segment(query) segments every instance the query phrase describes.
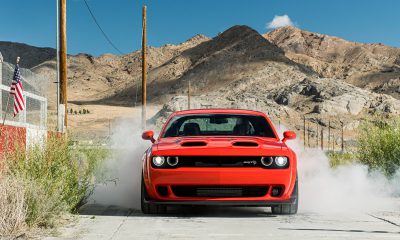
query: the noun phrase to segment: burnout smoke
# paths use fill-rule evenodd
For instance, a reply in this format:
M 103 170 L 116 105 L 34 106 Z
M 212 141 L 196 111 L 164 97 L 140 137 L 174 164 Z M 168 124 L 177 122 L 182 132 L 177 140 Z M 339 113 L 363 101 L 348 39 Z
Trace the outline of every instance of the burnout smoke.
M 298 140 L 293 141 L 287 141 L 287 143 L 297 154 L 299 177 L 299 194 L 299 212 L 331 212 L 348 213 L 356 211 L 361 212 L 388 211 L 395 209 L 399 206 L 394 202 L 392 197 L 398 190 L 399 174 L 394 178 L 389 180 L 384 175 L 379 172 L 369 172 L 367 166 L 359 164 L 353 164 L 340 166 L 334 169 L 330 167 L 328 158 L 322 150 L 316 149 L 304 149 L 303 144 Z M 286 128 L 282 127 L 278 130 L 281 137 Z
M 129 119 L 124 120 L 114 123 L 113 133 L 111 137 L 111 143 L 112 155 L 106 163 L 106 176 L 107 182 L 97 186 L 92 197 L 92 201 L 97 204 L 112 205 L 136 209 L 140 209 L 140 200 L 142 157 L 145 150 L 150 146 L 150 142 L 142 140 L 141 136 L 142 132 L 140 123 L 137 119 L 141 118 L 136 116 L 135 120 Z
M 333 170 L 329 165 L 329 160 L 323 151 L 316 149 L 304 149 L 302 143 L 298 140 L 287 141 L 288 145 L 296 152 L 298 160 L 300 199 L 299 212 L 327 212 L 350 213 L 356 211 L 360 212 L 389 211 L 399 207 L 391 198 L 399 189 L 400 170 L 394 179 L 389 180 L 382 174 L 378 172 L 369 172 L 366 166 L 358 164 L 340 166 Z M 110 181 L 97 187 L 92 198 L 95 203 L 101 204 L 122 206 L 136 209 L 140 209 L 141 159 L 144 151 L 150 146 L 150 142 L 141 139 L 142 130 L 139 123 L 131 120 L 122 120 L 115 125 L 111 139 L 111 147 L 114 153 L 112 158 L 107 162 L 107 176 Z M 281 137 L 285 129 L 282 125 L 278 132 Z

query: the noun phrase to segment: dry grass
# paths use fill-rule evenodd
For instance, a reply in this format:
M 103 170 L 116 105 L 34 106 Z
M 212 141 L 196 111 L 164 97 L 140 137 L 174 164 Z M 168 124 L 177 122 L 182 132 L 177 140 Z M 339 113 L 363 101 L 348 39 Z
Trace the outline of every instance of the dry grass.
M 0 236 L 4 237 L 11 236 L 15 235 L 22 231 L 26 226 L 26 219 L 27 209 L 25 203 L 25 185 L 23 181 L 17 178 L 1 173 L 0 176 Z
M 7 236 L 16 236 L 28 229 L 30 230 L 38 228 L 52 228 L 58 225 L 60 217 L 67 213 L 73 213 L 84 203 L 93 190 L 95 183 L 95 179 L 94 175 L 99 171 L 100 164 L 107 154 L 106 150 L 98 148 L 84 149 L 76 147 L 72 147 L 68 139 L 52 137 L 48 139 L 46 144 L 42 145 L 33 146 L 26 151 L 22 150 L 6 156 L 6 167 L 0 173 L 0 240 Z

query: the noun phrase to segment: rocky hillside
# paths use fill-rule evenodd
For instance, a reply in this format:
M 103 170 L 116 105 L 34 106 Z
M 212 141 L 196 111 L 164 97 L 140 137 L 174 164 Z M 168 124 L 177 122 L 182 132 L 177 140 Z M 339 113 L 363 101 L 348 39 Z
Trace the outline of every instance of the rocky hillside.
M 0 51 L 2 54 L 5 62 L 14 63 L 19 55 L 21 58 L 20 66 L 24 68 L 31 68 L 39 64 L 52 59 L 56 57 L 56 50 L 52 48 L 44 48 L 36 47 L 21 43 L 10 42 L 4 41 L 0 41 Z
M 286 56 L 295 62 L 309 66 L 322 77 L 342 79 L 356 86 L 377 92 L 389 94 L 400 100 L 400 49 L 387 46 L 380 44 L 365 44 L 347 41 L 339 38 L 301 30 L 294 27 L 284 27 L 263 35 L 264 37 L 284 51 Z
M 148 102 L 157 105 L 165 105 L 153 120 L 160 121 L 173 111 L 187 108 L 186 92 L 190 80 L 192 97 L 192 108 L 202 108 L 206 106 L 219 107 L 249 108 L 268 112 L 273 119 L 282 121 L 291 126 L 301 129 L 303 115 L 317 123 L 326 126 L 326 120 L 333 118 L 337 120 L 333 125 L 337 127 L 340 121 L 346 121 L 349 128 L 356 126 L 358 121 L 367 115 L 378 114 L 392 115 L 400 113 L 400 49 L 390 47 L 379 44 L 366 44 L 351 42 L 338 38 L 305 31 L 291 27 L 284 27 L 262 35 L 247 26 L 233 26 L 212 39 L 199 34 L 179 45 L 167 45 L 157 48 L 149 47 L 148 52 L 149 77 L 148 82 Z M 131 106 L 140 103 L 141 63 L 141 52 L 137 51 L 126 55 L 117 55 L 106 54 L 99 57 L 83 54 L 68 57 L 69 101 L 76 105 Z M 55 78 L 55 61 L 51 57 L 30 68 L 36 73 L 48 76 L 50 82 Z M 55 87 L 49 89 L 49 96 L 55 96 Z

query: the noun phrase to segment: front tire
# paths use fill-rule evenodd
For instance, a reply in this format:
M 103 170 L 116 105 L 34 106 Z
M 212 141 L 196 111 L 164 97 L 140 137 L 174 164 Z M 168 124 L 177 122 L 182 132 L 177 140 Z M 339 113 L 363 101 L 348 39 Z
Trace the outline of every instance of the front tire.
M 283 204 L 271 207 L 271 210 L 273 214 L 284 215 L 292 215 L 297 213 L 298 209 L 298 182 L 296 178 L 296 181 L 292 196 L 293 198 L 294 196 L 295 200 L 293 203 L 287 204 Z
M 149 197 L 148 196 L 144 182 L 144 181 L 142 176 L 141 187 L 141 210 L 143 214 L 165 214 L 166 212 L 166 206 L 156 204 L 148 202 Z

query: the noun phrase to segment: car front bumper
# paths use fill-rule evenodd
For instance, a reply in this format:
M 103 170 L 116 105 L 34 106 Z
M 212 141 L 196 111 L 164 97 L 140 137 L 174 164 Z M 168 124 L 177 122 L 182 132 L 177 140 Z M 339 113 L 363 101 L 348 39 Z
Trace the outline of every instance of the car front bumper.
M 158 204 L 181 205 L 213 205 L 236 206 L 270 206 L 282 204 L 289 204 L 298 200 L 292 197 L 296 180 L 296 171 L 291 168 L 285 169 L 242 168 L 188 168 L 166 169 L 157 169 L 150 167 L 144 173 L 144 182 L 150 201 Z M 268 188 L 267 194 L 260 196 L 249 196 L 221 197 L 177 196 L 173 190 L 173 186 L 226 186 L 251 187 L 264 186 Z M 277 197 L 271 195 L 272 188 L 277 186 L 282 187 L 282 194 Z M 167 194 L 162 195 L 158 189 L 160 186 L 167 189 Z

